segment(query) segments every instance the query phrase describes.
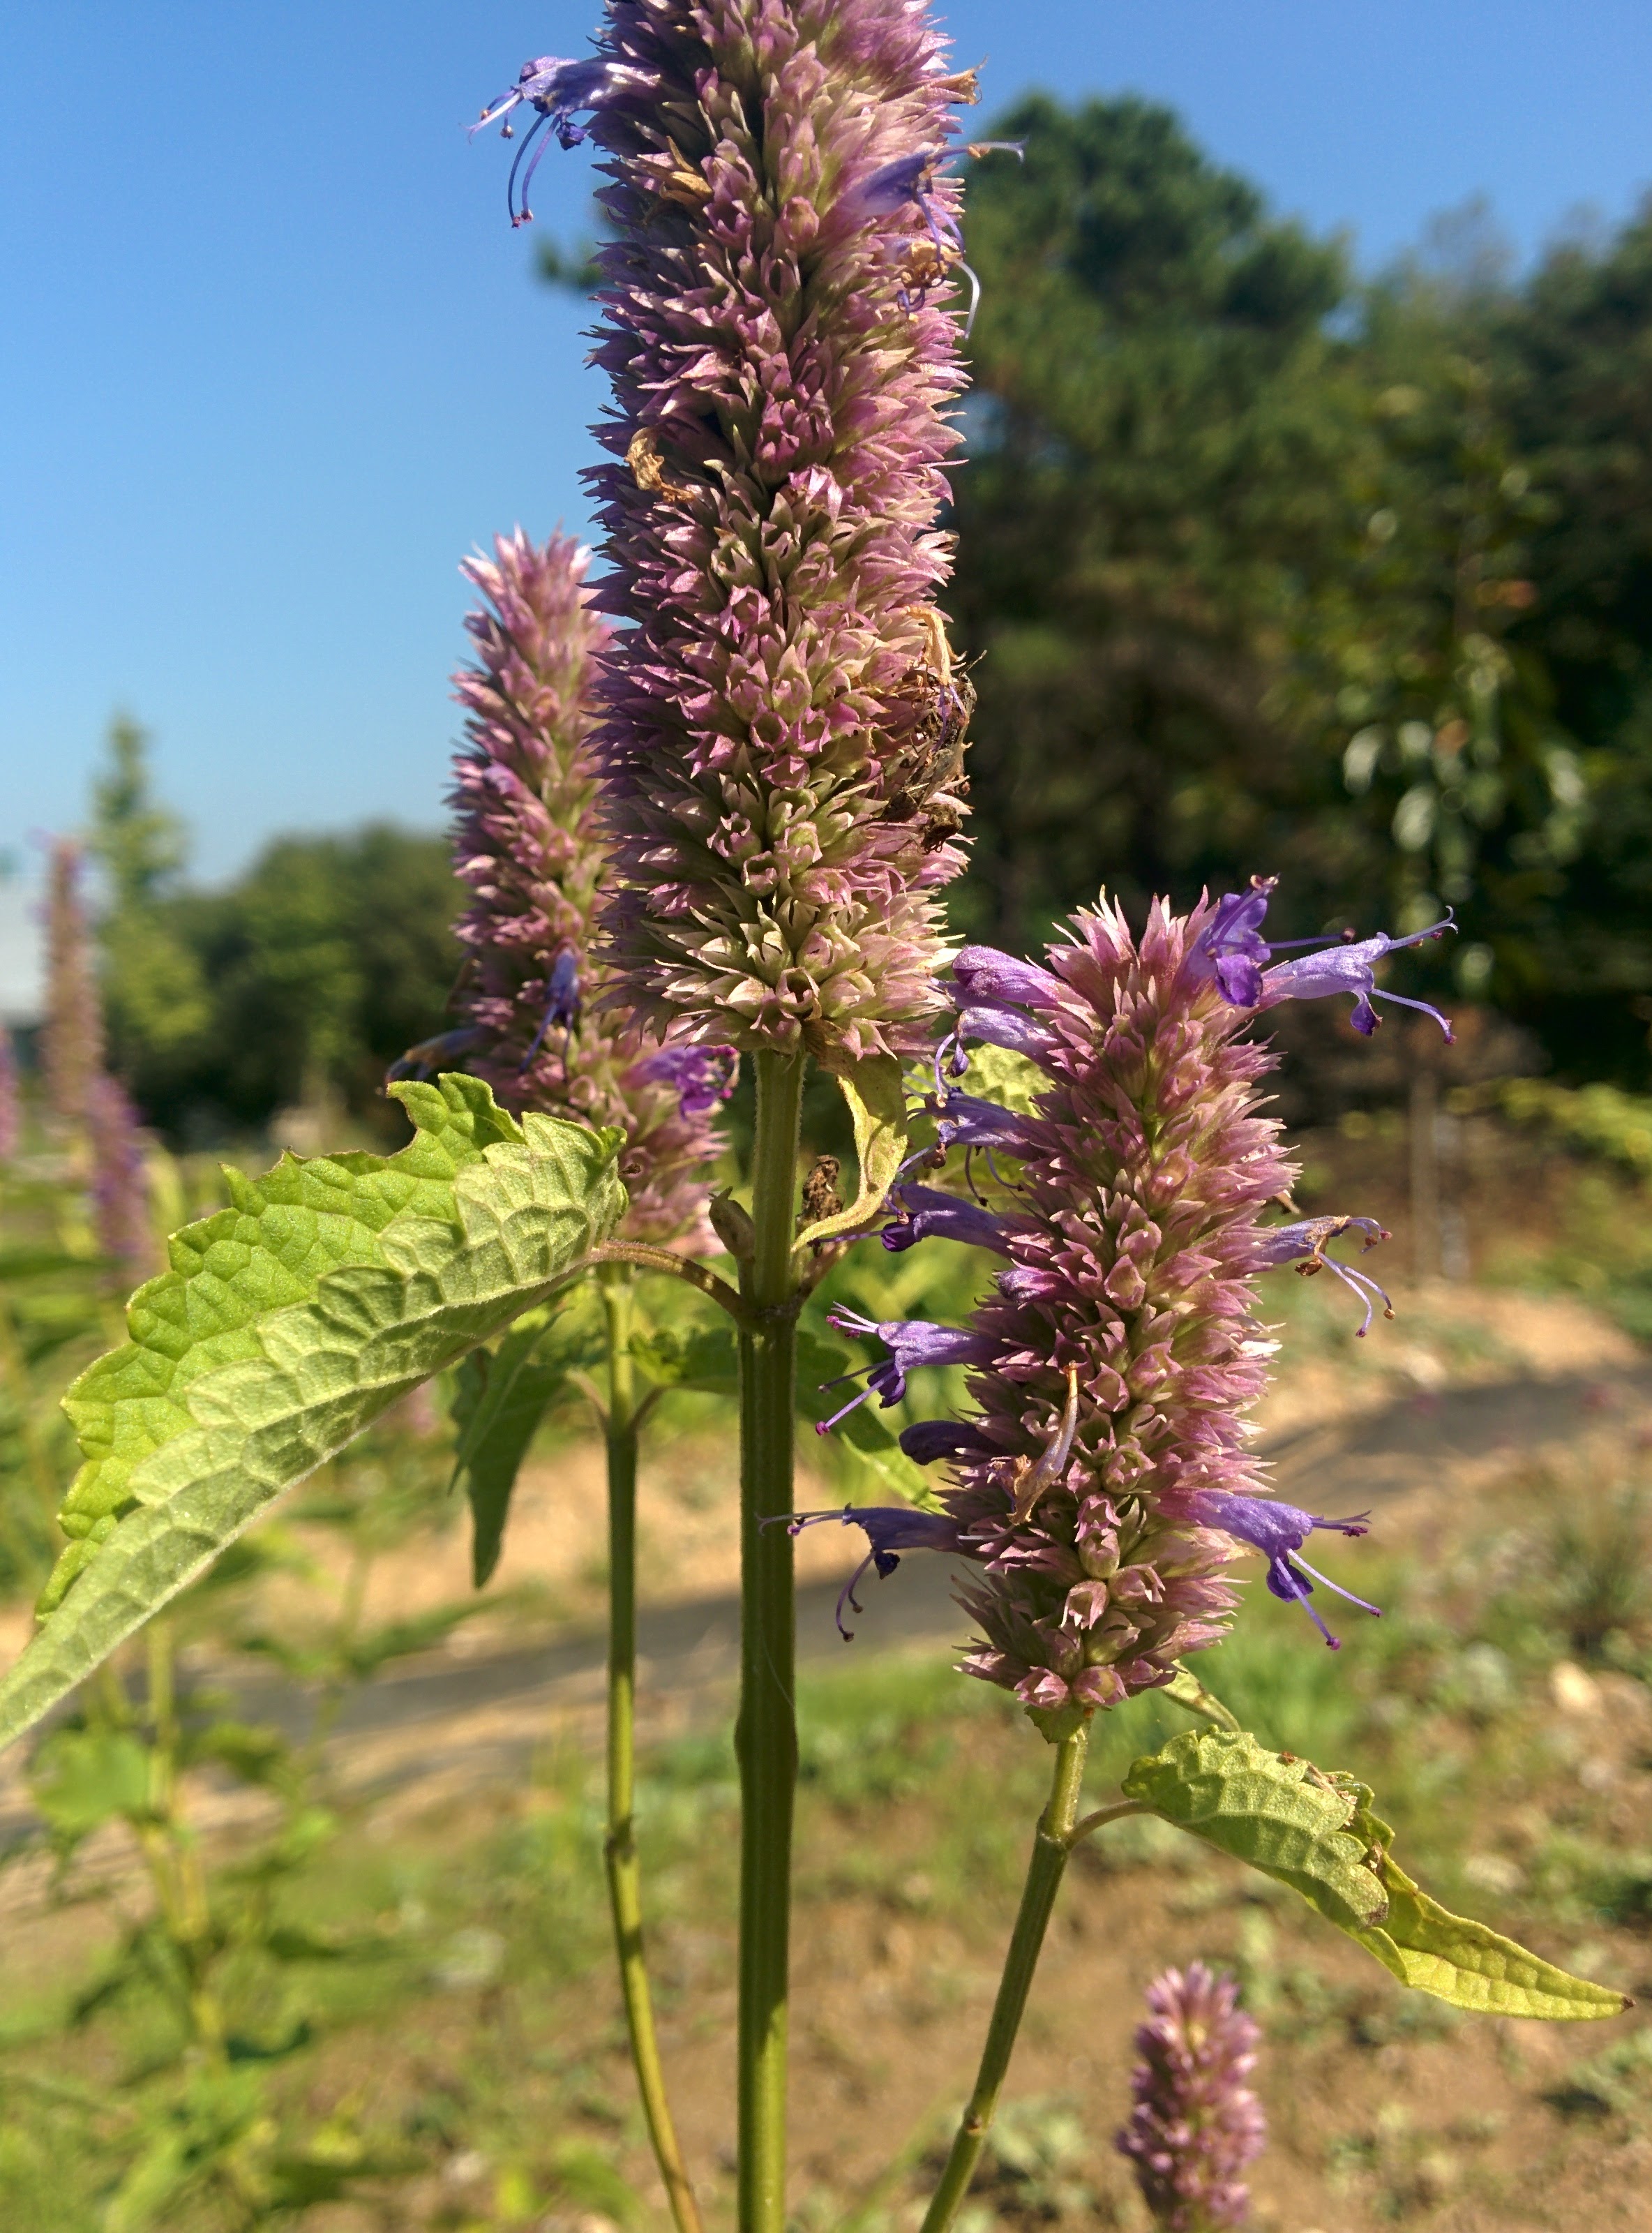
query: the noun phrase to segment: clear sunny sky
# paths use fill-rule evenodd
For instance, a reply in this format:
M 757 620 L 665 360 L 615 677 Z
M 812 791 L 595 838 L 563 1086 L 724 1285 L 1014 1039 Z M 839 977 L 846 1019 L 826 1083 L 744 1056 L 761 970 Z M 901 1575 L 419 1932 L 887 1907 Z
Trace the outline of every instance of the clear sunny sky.
M 460 128 L 531 53 L 583 51 L 593 0 L 9 0 L 0 28 L 0 851 L 29 859 L 30 832 L 75 826 L 110 713 L 126 707 L 153 730 L 159 784 L 192 825 L 199 874 L 225 874 L 273 831 L 385 817 L 434 828 L 454 723 L 446 679 L 461 648 L 461 554 L 499 527 L 584 524 L 578 479 L 600 394 L 582 365 L 584 306 L 533 281 L 530 242 L 504 221 L 505 148 Z M 953 0 L 945 9 L 962 62 L 985 58 L 985 114 L 1034 84 L 1070 97 L 1131 89 L 1174 105 L 1209 150 L 1316 228 L 1348 227 L 1368 269 L 1415 239 L 1431 214 L 1483 190 L 1519 251 L 1529 256 L 1582 204 L 1616 222 L 1652 180 L 1652 8 L 1633 0 Z M 534 196 L 541 223 L 566 239 L 586 231 L 589 154 L 550 153 Z

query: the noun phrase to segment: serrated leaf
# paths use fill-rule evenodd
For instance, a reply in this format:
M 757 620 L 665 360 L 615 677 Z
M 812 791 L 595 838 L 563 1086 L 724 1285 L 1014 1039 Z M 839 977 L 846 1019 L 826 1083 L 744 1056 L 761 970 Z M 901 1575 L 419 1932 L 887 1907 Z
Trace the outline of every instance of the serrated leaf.
M 413 1142 L 390 1159 L 356 1154 L 304 1162 L 289 1156 L 257 1182 L 231 1174 L 234 1207 L 185 1230 L 171 1242 L 172 1271 L 140 1290 L 127 1310 L 132 1341 L 83 1373 L 65 1400 L 86 1457 L 62 1515 L 72 1541 L 48 1588 L 43 1626 L 0 1684 L 0 1746 L 25 1730 L 150 1615 L 190 1582 L 281 1493 L 326 1462 L 391 1403 L 550 1294 L 619 1217 L 625 1198 L 614 1166 L 618 1136 L 530 1113 L 518 1125 L 476 1079 L 394 1087 L 417 1128 Z
M 1476 2013 L 1574 2021 L 1616 2015 L 1629 2004 L 1623 1994 L 1571 1976 L 1482 1924 L 1452 1914 L 1421 1890 L 1392 1857 L 1393 1830 L 1375 1813 L 1371 1789 L 1345 1774 L 1326 1773 L 1292 1755 L 1270 1753 L 1247 1733 L 1187 1731 L 1154 1754 L 1134 1762 L 1122 1786 L 1127 1797 L 1297 1890 L 1313 1907 L 1370 1951 L 1401 1982 Z
M 1625 1995 L 1564 1972 L 1480 1922 L 1454 1915 L 1419 1888 L 1392 1856 L 1393 1830 L 1375 1814 L 1370 1787 L 1341 1777 L 1356 1803 L 1352 1828 L 1375 1854 L 1390 1904 L 1382 1925 L 1358 1933 L 1360 1942 L 1402 1982 L 1471 2012 L 1558 2021 L 1590 2020 L 1620 2014 L 1629 2003 Z
M 1124 1794 L 1224 1852 L 1292 1888 L 1328 1919 L 1354 1933 L 1384 1921 L 1389 1898 L 1362 1841 L 1350 1831 L 1356 1802 L 1305 1761 L 1269 1752 L 1246 1732 L 1187 1730 L 1173 1739 L 1158 1754 L 1136 1760 L 1122 1781 Z
M 904 1084 L 901 1063 L 893 1056 L 875 1056 L 844 1064 L 833 1071 L 849 1110 L 858 1162 L 859 1188 L 850 1206 L 809 1226 L 798 1237 L 800 1248 L 868 1222 L 881 1206 L 904 1154 L 907 1137 Z

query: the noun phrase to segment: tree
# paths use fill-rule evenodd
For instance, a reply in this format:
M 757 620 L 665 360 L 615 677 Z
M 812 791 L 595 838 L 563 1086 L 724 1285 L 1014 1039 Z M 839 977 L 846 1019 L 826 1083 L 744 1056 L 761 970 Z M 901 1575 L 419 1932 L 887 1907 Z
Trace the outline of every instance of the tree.
M 169 919 L 168 906 L 187 859 L 187 833 L 180 820 L 155 800 L 151 783 L 147 734 L 124 714 L 112 723 L 108 739 L 108 765 L 94 784 L 90 853 L 103 869 L 107 903 L 99 925 L 102 956 L 101 979 L 112 1069 L 140 1085 L 140 1098 L 154 1090 L 158 1073 L 178 1066 L 210 1025 L 210 1005 L 198 957 Z
M 1254 188 L 1204 158 L 1168 111 L 1131 98 L 1070 110 L 1037 96 L 998 122 L 992 135 L 1024 142 L 1024 165 L 991 158 L 969 179 L 967 248 L 984 289 L 976 338 L 969 462 L 958 478 L 959 631 L 971 654 L 982 654 L 972 771 L 976 854 L 966 907 L 971 924 L 1019 943 L 1104 881 L 1131 903 L 1267 869 L 1289 871 L 1293 908 L 1316 922 L 1349 886 L 1350 828 L 1317 739 L 1289 701 L 1290 661 L 1358 537 L 1355 482 L 1371 447 L 1352 350 L 1329 322 L 1350 300 L 1343 250 L 1268 216 Z

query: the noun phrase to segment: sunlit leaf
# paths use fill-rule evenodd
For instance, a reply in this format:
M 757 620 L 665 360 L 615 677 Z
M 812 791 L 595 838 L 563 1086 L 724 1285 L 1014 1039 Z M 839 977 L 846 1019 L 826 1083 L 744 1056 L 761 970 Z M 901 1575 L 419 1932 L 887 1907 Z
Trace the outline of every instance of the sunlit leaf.
M 798 1236 L 800 1247 L 867 1223 L 878 1211 L 894 1179 L 907 1144 L 904 1086 L 901 1064 L 892 1056 L 873 1056 L 854 1063 L 846 1062 L 835 1074 L 850 1112 L 859 1169 L 859 1188 L 855 1201 L 843 1209 L 811 1224 Z
M 131 1341 L 84 1372 L 65 1400 L 86 1457 L 62 1514 L 71 1542 L 42 1598 L 43 1626 L 0 1684 L 0 1745 L 25 1730 L 150 1615 L 190 1582 L 280 1494 L 335 1454 L 390 1404 L 550 1295 L 619 1217 L 625 1198 L 614 1166 L 618 1137 L 530 1113 L 517 1125 L 477 1080 L 447 1076 L 438 1084 L 395 1087 L 417 1129 L 414 1141 L 390 1159 L 357 1153 L 306 1161 L 287 1156 L 260 1182 L 231 1175 L 232 1206 L 173 1238 L 171 1272 L 140 1289 L 127 1309 Z

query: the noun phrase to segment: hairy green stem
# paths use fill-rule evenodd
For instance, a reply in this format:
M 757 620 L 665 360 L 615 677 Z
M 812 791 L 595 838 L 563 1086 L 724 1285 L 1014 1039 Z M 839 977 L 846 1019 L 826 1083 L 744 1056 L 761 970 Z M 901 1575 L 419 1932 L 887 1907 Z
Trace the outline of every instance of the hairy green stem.
M 608 1813 L 604 1857 L 631 2055 L 652 2145 L 678 2233 L 700 2233 L 700 2219 L 668 2105 L 657 2041 L 643 1943 L 640 1863 L 634 1832 L 634 1710 L 636 1652 L 636 1547 L 637 1403 L 632 1350 L 632 1273 L 628 1265 L 609 1263 L 599 1273 L 608 1348 L 608 1395 L 605 1420 L 608 1501 L 609 1627 L 607 1746 Z
M 1071 1849 L 1088 1739 L 1087 1723 L 1058 1743 L 1050 1796 L 1038 1821 L 1024 1890 L 973 2089 L 957 2132 L 940 2183 L 923 2222 L 921 2233 L 946 2233 L 967 2192 L 995 2113 L 1054 1903 Z
M 764 1052 L 755 1057 L 757 1096 L 752 1179 L 753 1251 L 743 1271 L 742 1291 L 751 1315 L 740 1337 L 742 1611 L 741 1701 L 737 1740 L 742 1794 L 741 1901 L 738 2034 L 739 2226 L 742 2233 L 784 2233 L 785 2213 L 790 1877 L 797 1753 L 794 1690 L 793 1545 L 785 1526 L 770 1524 L 792 1509 L 797 1291 L 792 1261 L 803 1058 Z

